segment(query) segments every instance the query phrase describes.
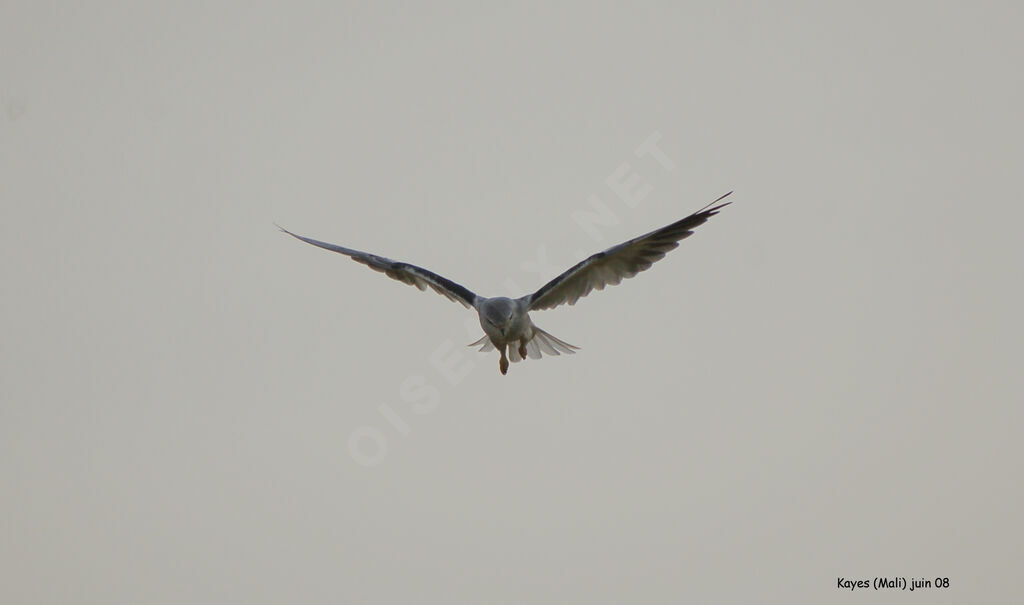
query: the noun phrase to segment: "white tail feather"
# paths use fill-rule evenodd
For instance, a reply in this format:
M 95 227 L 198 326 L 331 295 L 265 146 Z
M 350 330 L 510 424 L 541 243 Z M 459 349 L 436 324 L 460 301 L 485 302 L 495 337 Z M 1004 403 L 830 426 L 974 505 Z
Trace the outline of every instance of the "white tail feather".
M 526 345 L 527 356 L 531 359 L 540 359 L 545 354 L 552 356 L 558 356 L 562 354 L 574 354 L 578 347 L 561 340 L 534 325 L 534 336 Z M 488 352 L 496 349 L 487 335 L 467 346 L 473 347 L 480 346 L 478 352 Z M 509 360 L 514 363 L 525 360 L 519 353 L 518 341 L 508 344 L 507 355 Z
M 495 349 L 487 335 L 484 335 L 482 338 L 466 346 L 473 347 L 482 345 L 478 352 L 488 352 Z
M 534 359 L 539 359 L 543 356 L 537 340 L 536 339 L 532 339 L 528 342 L 526 347 L 529 358 Z
M 560 353 L 569 354 L 573 354 L 580 348 L 568 343 L 557 338 L 543 330 L 534 326 L 535 331 L 533 340 L 539 340 L 540 349 L 545 352 L 551 355 L 559 355 Z

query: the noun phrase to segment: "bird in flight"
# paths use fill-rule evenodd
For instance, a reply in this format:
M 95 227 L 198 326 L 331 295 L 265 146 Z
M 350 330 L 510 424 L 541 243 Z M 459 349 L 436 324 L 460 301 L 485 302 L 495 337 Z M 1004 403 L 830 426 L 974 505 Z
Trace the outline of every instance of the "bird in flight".
M 503 375 L 508 372 L 509 360 L 516 362 L 529 358 L 538 359 L 544 355 L 573 354 L 579 348 L 555 337 L 535 325 L 528 312 L 554 308 L 562 304 L 572 305 L 595 289 L 600 290 L 634 276 L 662 258 L 701 225 L 732 202 L 718 204 L 729 192 L 709 204 L 702 209 L 676 222 L 593 255 L 578 263 L 531 294 L 518 298 L 479 296 L 463 286 L 421 267 L 298 235 L 280 227 L 281 231 L 309 244 L 344 255 L 392 278 L 423 290 L 430 288 L 451 300 L 477 311 L 484 336 L 468 346 L 479 346 L 482 353 L 496 348 L 500 353 L 499 368 Z

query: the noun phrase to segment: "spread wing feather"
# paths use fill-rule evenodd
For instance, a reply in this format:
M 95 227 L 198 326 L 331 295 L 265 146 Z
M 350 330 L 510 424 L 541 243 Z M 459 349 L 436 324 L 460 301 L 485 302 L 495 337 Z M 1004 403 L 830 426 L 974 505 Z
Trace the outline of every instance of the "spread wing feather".
M 694 229 L 704 223 L 731 202 L 715 205 L 733 192 L 729 192 L 699 211 L 674 223 L 590 256 L 546 284 L 533 294 L 526 297 L 529 310 L 551 309 L 562 304 L 574 305 L 578 300 L 594 290 L 601 290 L 610 285 L 617 285 L 624 279 L 632 277 L 650 267 L 678 245 L 679 241 L 691 235 Z
M 348 256 L 354 260 L 388 276 L 396 280 L 416 287 L 420 290 L 426 290 L 428 287 L 452 301 L 461 303 L 468 308 L 472 308 L 477 298 L 473 292 L 460 285 L 421 267 L 356 250 L 298 235 L 278 226 L 283 232 L 309 244 Z

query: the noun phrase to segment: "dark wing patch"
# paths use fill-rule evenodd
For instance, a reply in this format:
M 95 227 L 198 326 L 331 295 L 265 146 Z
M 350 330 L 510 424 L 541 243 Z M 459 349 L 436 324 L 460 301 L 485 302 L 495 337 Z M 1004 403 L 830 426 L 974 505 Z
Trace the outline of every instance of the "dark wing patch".
M 678 245 L 679 241 L 691 235 L 695 229 L 732 202 L 714 205 L 733 192 L 729 192 L 699 211 L 674 223 L 590 256 L 546 284 L 528 298 L 528 309 L 534 310 L 550 309 L 563 304 L 573 305 L 580 299 L 594 290 L 601 290 L 610 285 L 617 285 L 624 279 L 632 277 L 650 267 Z
M 298 235 L 278 226 L 285 233 L 312 245 L 348 256 L 354 260 L 403 283 L 411 285 L 425 291 L 428 287 L 452 301 L 458 302 L 469 308 L 473 307 L 477 297 L 473 292 L 460 285 L 426 269 L 407 263 L 395 261 L 387 258 Z

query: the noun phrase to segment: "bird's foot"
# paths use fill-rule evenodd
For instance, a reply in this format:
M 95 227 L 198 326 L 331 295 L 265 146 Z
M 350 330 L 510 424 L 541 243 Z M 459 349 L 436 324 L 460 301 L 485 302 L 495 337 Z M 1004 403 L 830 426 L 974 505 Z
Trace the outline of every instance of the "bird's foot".
M 527 357 L 527 351 L 525 343 L 521 343 L 519 347 L 518 351 L 522 359 L 525 360 Z
M 504 357 L 502 357 L 499 362 L 499 367 L 502 375 L 508 374 L 507 373 L 509 365 L 509 361 Z

